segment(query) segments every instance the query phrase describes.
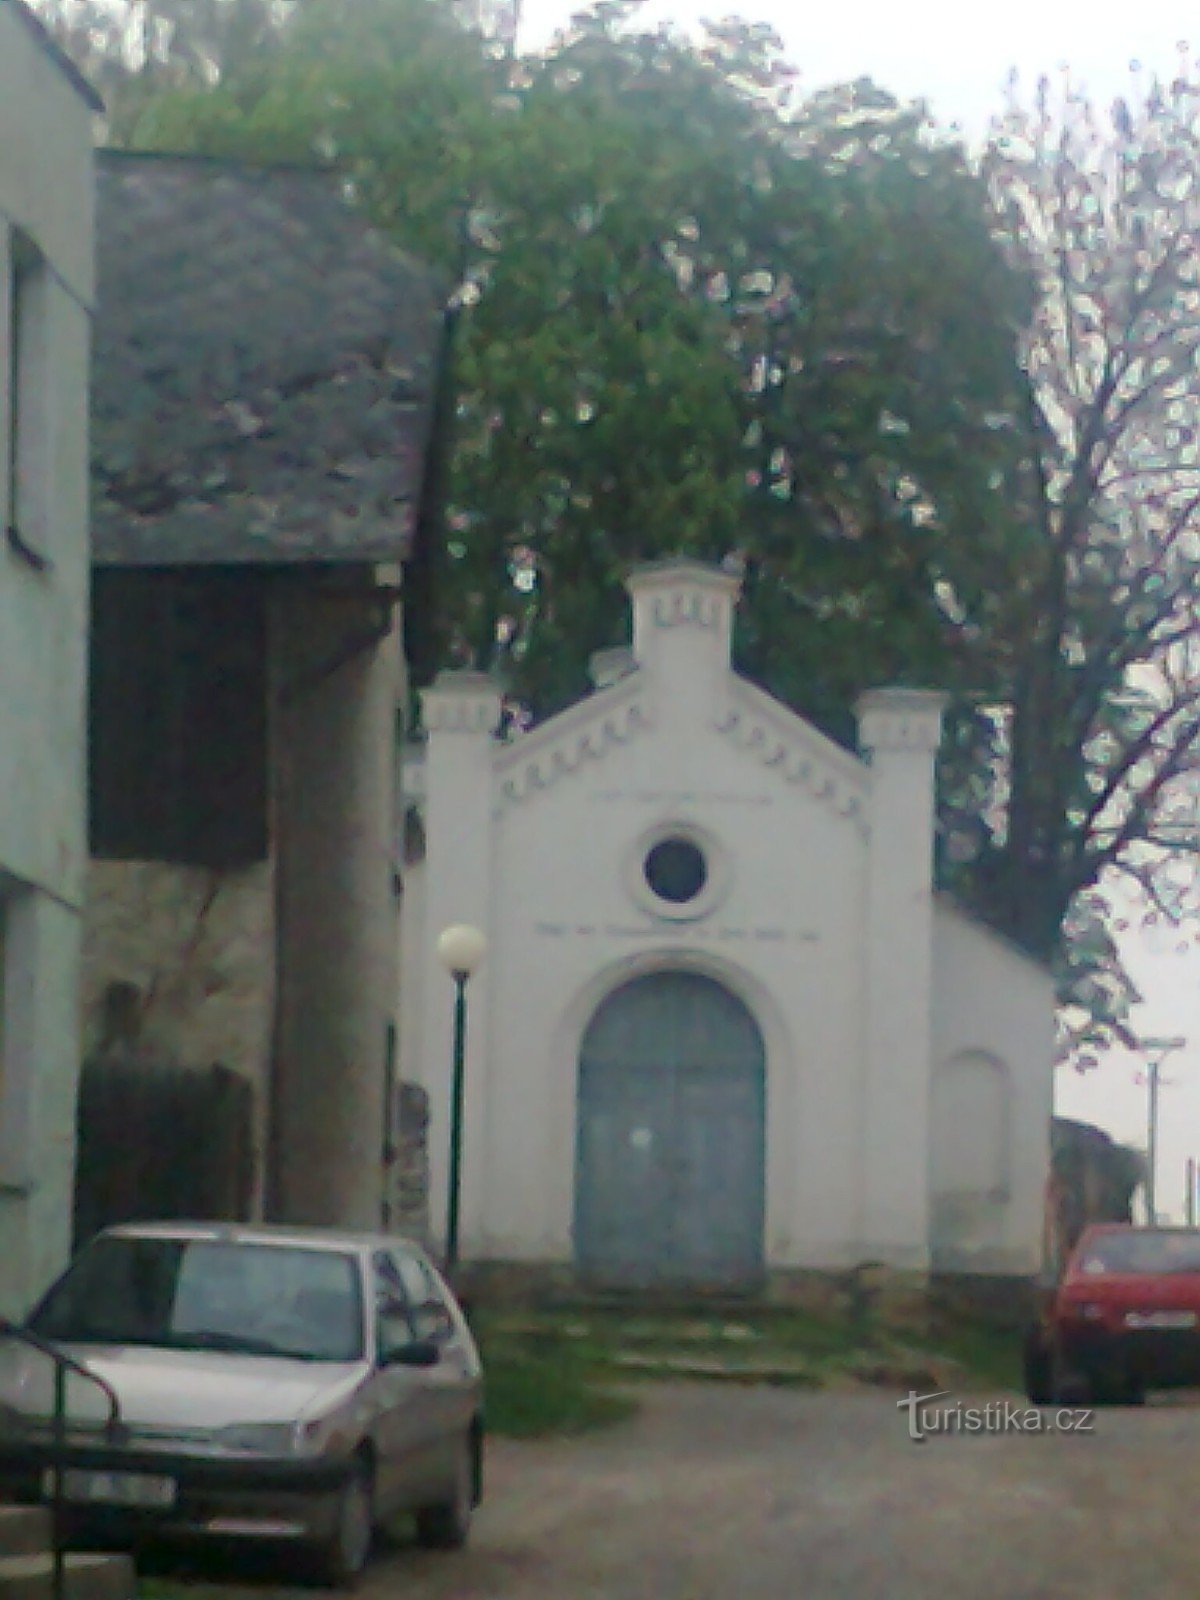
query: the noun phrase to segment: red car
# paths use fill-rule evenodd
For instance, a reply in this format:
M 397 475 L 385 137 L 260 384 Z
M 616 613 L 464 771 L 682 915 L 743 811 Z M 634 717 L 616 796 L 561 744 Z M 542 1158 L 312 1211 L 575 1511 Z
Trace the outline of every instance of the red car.
M 1200 1229 L 1103 1224 L 1086 1228 L 1069 1259 L 1062 1277 L 1025 1344 L 1025 1387 L 1034 1405 L 1065 1403 L 1141 1403 L 1150 1388 L 1200 1386 Z

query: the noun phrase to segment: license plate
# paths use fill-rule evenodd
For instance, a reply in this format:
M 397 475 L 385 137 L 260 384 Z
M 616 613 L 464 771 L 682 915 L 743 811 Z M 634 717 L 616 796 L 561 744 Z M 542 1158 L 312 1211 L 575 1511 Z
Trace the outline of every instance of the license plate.
M 1155 1311 L 1141 1313 L 1132 1311 L 1126 1315 L 1126 1326 L 1137 1329 L 1159 1329 L 1172 1330 L 1193 1329 L 1197 1323 L 1196 1313 L 1184 1311 Z
M 89 1471 L 69 1469 L 63 1473 L 63 1498 L 71 1503 L 100 1504 L 134 1508 L 170 1508 L 176 1503 L 177 1485 L 174 1479 L 139 1473 Z M 54 1473 L 47 1469 L 43 1481 L 43 1494 L 48 1499 L 52 1498 L 54 1491 Z

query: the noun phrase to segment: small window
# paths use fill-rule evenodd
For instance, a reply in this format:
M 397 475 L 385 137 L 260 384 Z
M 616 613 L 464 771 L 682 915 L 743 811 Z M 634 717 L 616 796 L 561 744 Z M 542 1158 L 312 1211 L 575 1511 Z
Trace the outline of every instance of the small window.
M 9 919 L 7 897 L 0 888 L 0 1124 L 3 1120 L 6 1085 L 7 1081 L 6 1044 L 8 1024 L 6 997 L 8 965 L 7 942 Z
M 652 846 L 645 859 L 644 872 L 647 885 L 657 897 L 673 905 L 685 905 L 696 899 L 703 891 L 708 880 L 708 867 L 703 851 L 691 839 L 673 836 Z
M 35 1030 L 34 1004 L 37 991 L 33 968 L 38 946 L 36 920 L 38 910 L 34 893 L 11 879 L 0 877 L 0 1188 L 24 1190 L 31 1180 L 30 1156 Z
M 46 356 L 48 274 L 44 258 L 32 240 L 17 229 L 9 234 L 7 300 L 7 424 L 4 521 L 12 543 L 34 561 L 44 556 L 47 539 L 47 480 L 49 471 L 47 421 L 49 371 Z

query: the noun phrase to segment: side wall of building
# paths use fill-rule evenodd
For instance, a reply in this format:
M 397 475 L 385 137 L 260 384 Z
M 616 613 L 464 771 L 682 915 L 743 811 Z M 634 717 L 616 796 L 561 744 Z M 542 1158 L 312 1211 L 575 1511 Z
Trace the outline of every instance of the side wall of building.
M 268 1212 L 289 1223 L 377 1228 L 385 1220 L 389 1185 L 388 1134 L 396 1131 L 399 1083 L 397 1034 L 400 861 L 400 739 L 407 687 L 398 606 L 388 595 L 354 597 L 296 589 L 276 606 L 272 624 L 274 801 L 278 946 L 278 1009 L 273 1056 Z
M 11 7 L 0 7 L 0 441 L 0 524 L 11 531 L 0 539 L 0 948 L 3 972 L 0 1053 L 0 1312 L 19 1312 L 62 1264 L 69 1250 L 79 1043 L 77 999 L 80 909 L 86 860 L 84 755 L 88 569 L 88 348 L 93 286 L 93 180 L 90 108 Z M 13 327 L 20 329 L 17 357 L 8 346 Z
M 418 1107 L 401 1096 L 397 1073 L 399 724 L 406 691 L 399 607 L 360 576 L 352 595 L 299 571 L 271 583 L 266 634 L 264 859 L 239 866 L 186 865 L 171 859 L 97 860 L 89 869 L 83 1012 L 89 1054 L 114 1049 L 147 1064 L 201 1070 L 218 1063 L 236 1072 L 254 1088 L 256 1169 L 253 1211 L 282 1221 L 376 1227 L 387 1215 L 399 1225 L 420 1226 L 422 1209 L 414 1190 L 424 1134 Z M 217 818 L 216 835 L 252 837 L 256 828 Z
M 930 1111 L 931 1138 L 930 1171 L 933 1264 L 936 1270 L 982 1274 L 1033 1274 L 1041 1265 L 1044 1200 L 1049 1169 L 1054 1051 L 1054 991 L 1050 974 L 971 918 L 942 901 L 936 908 L 934 944 L 934 1048 Z
M 250 1083 L 254 1094 L 257 1171 L 255 1210 L 261 1207 L 262 1152 L 266 1138 L 265 1114 L 274 1011 L 275 921 L 273 860 L 238 869 L 212 869 L 154 861 L 92 861 L 88 874 L 82 975 L 85 1060 L 110 1052 L 157 1067 L 201 1069 L 220 1064 Z

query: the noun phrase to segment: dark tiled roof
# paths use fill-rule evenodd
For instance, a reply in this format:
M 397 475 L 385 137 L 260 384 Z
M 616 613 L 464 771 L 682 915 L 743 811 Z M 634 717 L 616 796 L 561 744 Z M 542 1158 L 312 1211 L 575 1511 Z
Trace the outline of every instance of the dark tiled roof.
M 97 231 L 99 290 L 93 370 L 93 552 L 99 565 L 393 561 L 406 554 L 423 478 L 444 298 L 436 279 L 379 236 L 344 203 L 334 176 L 297 169 L 259 169 L 202 160 L 105 152 L 98 159 Z
M 54 63 L 84 100 L 91 110 L 99 113 L 105 110 L 103 101 L 75 64 L 59 45 L 35 13 L 21 0 L 0 0 L 0 4 L 5 4 L 32 36 L 41 49 Z

